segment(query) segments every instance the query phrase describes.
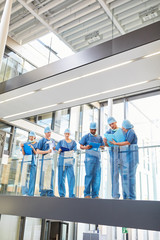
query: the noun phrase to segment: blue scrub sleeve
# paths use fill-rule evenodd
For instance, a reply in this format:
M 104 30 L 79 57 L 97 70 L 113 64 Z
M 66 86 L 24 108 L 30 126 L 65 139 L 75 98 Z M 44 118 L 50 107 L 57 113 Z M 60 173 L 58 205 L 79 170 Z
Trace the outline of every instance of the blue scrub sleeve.
M 35 143 L 33 146 L 36 151 L 37 149 L 38 143 Z
M 37 149 L 42 150 L 43 148 L 43 139 L 40 139 L 37 145 Z
M 103 138 L 101 136 L 101 146 L 105 146 L 104 141 L 103 143 Z
M 73 149 L 75 152 L 77 149 L 77 144 L 74 140 Z
M 80 139 L 79 144 L 84 145 L 88 144 L 87 143 L 86 138 L 88 136 L 84 135 L 86 136 L 83 136 L 81 140 Z
M 61 141 L 59 141 L 56 146 L 56 150 L 59 150 L 61 147 Z
M 130 130 L 127 134 L 126 139 L 126 141 L 128 141 L 131 145 L 135 137 L 135 133 L 131 131 Z

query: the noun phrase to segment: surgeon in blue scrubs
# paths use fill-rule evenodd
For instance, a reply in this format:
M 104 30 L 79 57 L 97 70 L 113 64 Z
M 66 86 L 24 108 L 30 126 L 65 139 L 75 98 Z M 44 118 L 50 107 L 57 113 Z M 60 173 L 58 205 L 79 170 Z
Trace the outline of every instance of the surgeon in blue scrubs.
M 122 124 L 122 130 L 124 131 L 125 135 L 125 141 L 123 142 L 119 142 L 111 141 L 111 143 L 115 145 L 120 147 L 120 151 L 121 165 L 120 167 L 122 180 L 123 198 L 126 199 L 130 199 L 135 200 L 136 198 L 136 172 L 139 161 L 137 140 L 137 136 L 133 128 L 134 127 L 130 122 L 129 120 L 124 120 Z
M 36 136 L 35 132 L 31 131 L 29 134 L 29 141 L 23 144 L 21 144 L 22 152 L 22 153 L 24 156 L 22 162 L 21 170 L 23 171 L 23 168 L 24 164 L 29 164 L 30 169 L 29 186 L 29 190 L 27 184 L 28 179 L 26 179 L 26 185 L 24 186 L 22 186 L 22 194 L 25 195 L 33 196 L 34 195 L 35 187 L 36 176 L 37 164 L 36 157 L 37 151 L 37 147 Z M 25 158 L 26 160 L 29 155 L 30 157 L 30 161 L 25 162 Z M 28 153 L 27 151 L 28 148 Z
M 99 196 L 100 185 L 101 179 L 101 167 L 100 163 L 101 157 L 100 148 L 104 148 L 104 143 L 102 137 L 96 134 L 97 127 L 95 122 L 91 122 L 93 123 L 90 123 L 90 133 L 89 133 L 82 137 L 82 138 L 79 143 L 80 143 L 80 148 L 86 150 L 85 155 L 85 169 L 86 173 L 85 180 L 85 184 L 84 197 L 87 198 L 98 198 Z M 92 143 L 96 145 L 100 147 L 94 147 L 91 145 Z
M 53 181 L 54 175 L 54 168 L 53 155 L 50 154 L 55 150 L 55 143 L 54 139 L 51 138 L 51 131 L 50 127 L 46 127 L 44 130 L 45 135 L 46 136 L 41 139 L 40 140 L 37 147 L 37 153 L 42 155 L 41 164 L 40 181 L 40 187 L 39 187 L 41 197 L 42 196 L 47 196 L 54 197 Z M 45 182 L 44 175 L 44 165 L 48 163 L 49 160 L 51 163 L 51 178 L 50 187 L 49 185 L 47 189 L 44 189 L 44 180 Z M 46 161 L 45 159 L 46 156 Z
M 119 170 L 118 166 L 119 162 L 119 148 L 116 146 L 108 146 L 106 137 L 105 139 L 104 137 L 105 146 L 109 147 L 110 162 L 111 177 L 112 185 L 112 197 L 115 199 L 119 199 L 120 195 L 119 190 Z M 110 128 L 106 133 L 107 134 L 113 134 L 120 128 L 118 128 L 116 119 L 113 117 L 109 117 L 107 121 Z
M 70 130 L 68 129 L 67 128 L 64 132 L 65 139 L 59 141 L 56 147 L 56 151 L 57 149 L 59 153 L 58 164 L 58 189 L 60 197 L 65 197 L 66 193 L 65 182 L 66 174 L 67 176 L 69 191 L 69 196 L 70 198 L 74 198 L 75 196 L 74 192 L 75 182 L 74 168 L 73 167 L 74 163 L 73 152 L 77 150 L 77 144 L 74 140 L 70 139 Z M 71 153 L 71 156 L 68 156 L 67 158 L 67 153 Z

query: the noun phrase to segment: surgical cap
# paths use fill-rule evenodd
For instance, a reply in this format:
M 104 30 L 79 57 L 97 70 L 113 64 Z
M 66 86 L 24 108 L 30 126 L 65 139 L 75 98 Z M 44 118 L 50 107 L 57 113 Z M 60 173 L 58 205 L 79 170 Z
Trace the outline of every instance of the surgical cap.
M 65 129 L 64 133 L 70 133 L 70 129 L 68 128 L 66 129 Z
M 32 130 L 29 134 L 29 136 L 37 137 L 36 136 L 35 131 L 34 133 Z
M 107 121 L 108 123 L 109 124 L 113 124 L 111 123 L 117 122 L 114 117 L 109 117 Z
M 44 134 L 45 133 L 51 132 L 51 128 L 50 127 L 46 127 L 44 130 Z
M 91 122 L 90 125 L 90 129 L 97 129 L 97 126 L 95 122 Z
M 130 122 L 129 120 L 124 120 L 122 124 L 122 127 L 126 129 L 132 129 L 134 127 Z

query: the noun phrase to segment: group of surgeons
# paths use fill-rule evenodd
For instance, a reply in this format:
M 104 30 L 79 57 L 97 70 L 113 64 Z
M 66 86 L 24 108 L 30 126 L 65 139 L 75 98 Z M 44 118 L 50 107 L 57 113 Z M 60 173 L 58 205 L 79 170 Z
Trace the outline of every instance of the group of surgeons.
M 90 129 L 89 133 L 83 136 L 79 142 L 80 146 L 80 149 L 85 150 L 85 179 L 84 198 L 99 198 L 101 179 L 101 151 L 105 146 L 109 148 L 110 165 L 112 188 L 112 196 L 115 200 L 120 198 L 119 183 L 119 176 L 121 176 L 123 199 L 136 199 L 136 171 L 138 164 L 138 153 L 137 136 L 129 120 L 124 120 L 122 124 L 122 128 L 118 128 L 116 119 L 113 117 L 108 117 L 108 124 L 110 128 L 104 135 L 104 138 L 97 134 L 97 126 L 95 122 L 90 122 Z M 66 129 L 64 132 L 64 139 L 59 141 L 57 145 L 52 137 L 51 139 L 51 131 L 50 127 L 45 127 L 44 132 L 45 136 L 36 143 L 36 136 L 34 132 L 29 132 L 29 141 L 21 145 L 23 156 L 21 169 L 23 177 L 23 169 L 25 165 L 29 166 L 29 177 L 25 176 L 25 181 L 22 179 L 22 194 L 32 196 L 34 195 L 36 177 L 37 167 L 36 155 L 39 154 L 40 171 L 39 182 L 39 187 L 40 195 L 54 197 L 54 166 L 56 159 L 56 150 L 58 153 L 58 191 L 60 197 L 66 197 L 66 192 L 65 181 L 67 176 L 69 195 L 70 199 L 75 197 L 75 182 L 74 165 L 75 161 L 74 154 L 77 149 L 77 143 L 70 138 L 70 130 Z

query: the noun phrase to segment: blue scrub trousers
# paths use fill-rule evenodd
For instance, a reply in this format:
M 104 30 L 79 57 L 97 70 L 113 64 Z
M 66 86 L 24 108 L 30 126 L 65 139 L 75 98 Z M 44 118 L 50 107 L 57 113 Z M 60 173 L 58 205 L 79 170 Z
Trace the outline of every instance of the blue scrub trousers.
M 68 185 L 69 189 L 69 196 L 70 198 L 74 198 L 75 196 L 74 192 L 75 182 L 75 178 L 73 166 L 72 164 L 67 164 L 66 166 L 60 165 L 58 167 L 58 189 L 60 197 L 65 197 L 66 193 L 65 182 L 66 174 L 67 176 Z
M 36 178 L 36 174 L 37 166 L 35 164 L 31 164 L 30 173 L 29 189 L 28 194 L 30 196 L 34 196 L 35 186 Z
M 21 167 L 21 172 L 22 174 L 24 164 L 28 164 L 27 165 L 28 170 L 27 168 L 28 175 L 27 173 L 26 179 L 25 186 L 21 186 L 22 194 L 23 195 L 34 196 L 35 187 L 36 177 L 36 173 L 37 167 L 32 161 L 34 160 L 32 159 L 31 163 L 30 161 L 26 162 L 24 162 L 24 159 L 23 159 Z
M 119 189 L 119 147 L 115 146 L 113 147 L 109 147 L 110 161 L 111 180 L 112 186 L 112 196 L 113 198 L 117 198 L 117 200 L 120 196 Z
M 46 189 L 43 188 L 43 184 L 45 179 L 44 180 L 44 175 L 43 166 L 45 163 L 43 162 L 48 161 L 53 161 L 53 159 L 49 160 L 44 160 L 44 155 L 41 160 L 40 158 L 41 163 L 41 167 L 40 178 L 39 186 L 40 196 L 45 196 L 54 197 L 54 190 L 53 186 L 54 174 L 54 170 L 52 169 L 51 172 L 51 177 L 50 186 Z M 54 163 L 52 162 L 50 167 L 52 168 L 53 167 L 52 164 Z
M 135 200 L 136 198 L 136 172 L 138 164 L 138 146 L 134 146 L 130 145 L 130 146 L 125 148 L 121 147 L 120 150 L 120 160 L 119 169 L 121 176 L 122 181 L 123 199 L 130 199 Z
M 95 198 L 99 196 L 100 185 L 101 179 L 101 170 L 100 159 L 95 157 L 89 157 L 91 158 L 86 157 L 85 162 L 85 169 L 86 173 L 85 180 L 85 185 L 84 196 L 92 196 L 92 198 Z

